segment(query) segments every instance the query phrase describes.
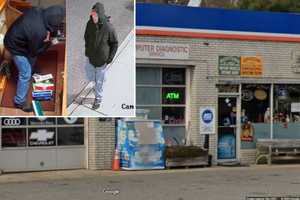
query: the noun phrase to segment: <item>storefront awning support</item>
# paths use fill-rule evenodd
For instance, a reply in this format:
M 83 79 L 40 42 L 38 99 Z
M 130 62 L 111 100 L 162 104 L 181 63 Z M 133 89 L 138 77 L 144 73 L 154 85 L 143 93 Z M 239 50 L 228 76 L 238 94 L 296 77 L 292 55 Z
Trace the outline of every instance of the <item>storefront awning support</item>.
M 271 84 L 270 99 L 270 139 L 273 139 L 273 102 L 274 88 L 274 84 Z

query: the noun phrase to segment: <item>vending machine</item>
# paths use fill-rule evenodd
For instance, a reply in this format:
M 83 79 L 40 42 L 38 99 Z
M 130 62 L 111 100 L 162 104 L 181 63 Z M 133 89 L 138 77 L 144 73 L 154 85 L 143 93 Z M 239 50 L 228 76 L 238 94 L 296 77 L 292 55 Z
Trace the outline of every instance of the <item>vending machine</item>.
M 117 143 L 116 147 L 120 155 L 120 164 L 121 169 L 128 170 L 135 170 L 158 169 L 165 169 L 165 160 L 164 155 L 165 147 L 165 143 L 162 130 L 162 126 L 160 121 L 150 120 L 117 120 L 117 129 L 116 133 L 117 139 Z

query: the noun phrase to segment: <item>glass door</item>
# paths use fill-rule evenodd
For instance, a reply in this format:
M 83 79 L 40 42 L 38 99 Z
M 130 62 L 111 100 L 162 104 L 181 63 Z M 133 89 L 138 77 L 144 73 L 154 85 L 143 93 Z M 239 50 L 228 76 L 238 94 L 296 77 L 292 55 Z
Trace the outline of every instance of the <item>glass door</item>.
M 218 155 L 218 160 L 235 160 L 236 158 L 236 151 L 237 121 L 237 97 L 219 97 L 218 100 Z

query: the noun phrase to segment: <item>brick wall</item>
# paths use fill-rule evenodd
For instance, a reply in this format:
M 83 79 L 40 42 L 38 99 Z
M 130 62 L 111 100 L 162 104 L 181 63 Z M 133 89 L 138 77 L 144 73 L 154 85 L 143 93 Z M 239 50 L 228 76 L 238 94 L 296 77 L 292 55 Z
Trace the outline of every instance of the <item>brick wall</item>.
M 216 84 L 220 82 L 232 81 L 234 80 L 245 83 L 300 83 L 300 74 L 294 73 L 292 67 L 292 56 L 293 52 L 300 49 L 300 43 L 276 42 L 254 41 L 224 40 L 180 38 L 172 37 L 137 36 L 137 42 L 158 42 L 165 43 L 188 44 L 190 45 L 190 55 L 189 62 L 194 61 L 195 65 L 191 67 L 190 100 L 189 114 L 188 118 L 191 121 L 186 124 L 190 124 L 190 137 L 192 144 L 203 145 L 204 141 L 204 137 L 199 134 L 199 107 L 207 105 L 215 106 L 217 112 L 218 107 L 217 102 L 218 93 L 217 92 Z M 218 75 L 218 55 L 231 56 L 261 56 L 263 60 L 263 76 L 259 78 L 242 78 L 239 76 L 233 76 L 227 77 Z M 213 157 L 213 163 L 216 159 L 217 155 L 217 133 L 210 136 L 210 146 L 209 150 Z M 241 150 L 240 155 L 242 162 L 254 163 L 253 151 Z M 149 62 L 154 63 L 154 60 L 148 59 L 142 59 L 145 63 Z M 168 60 L 164 60 L 163 62 L 168 62 Z M 174 65 L 174 60 L 171 61 Z M 178 62 L 182 64 L 183 61 Z
M 111 169 L 112 163 L 113 154 L 115 145 L 115 120 L 110 121 L 100 122 L 98 118 L 89 118 L 88 123 L 88 168 L 94 170 L 107 170 Z
M 256 150 L 254 149 L 245 149 L 240 151 L 241 158 L 240 162 L 243 164 L 249 165 L 250 164 L 255 164 L 256 156 Z

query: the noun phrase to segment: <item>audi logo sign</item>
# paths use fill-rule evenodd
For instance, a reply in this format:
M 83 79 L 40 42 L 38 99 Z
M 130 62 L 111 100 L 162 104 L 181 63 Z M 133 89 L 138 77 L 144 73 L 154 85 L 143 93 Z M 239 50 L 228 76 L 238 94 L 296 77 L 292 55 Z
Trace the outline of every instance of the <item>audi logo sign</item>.
M 21 125 L 21 119 L 17 118 L 7 118 L 3 119 L 3 125 L 6 126 L 17 126 Z

